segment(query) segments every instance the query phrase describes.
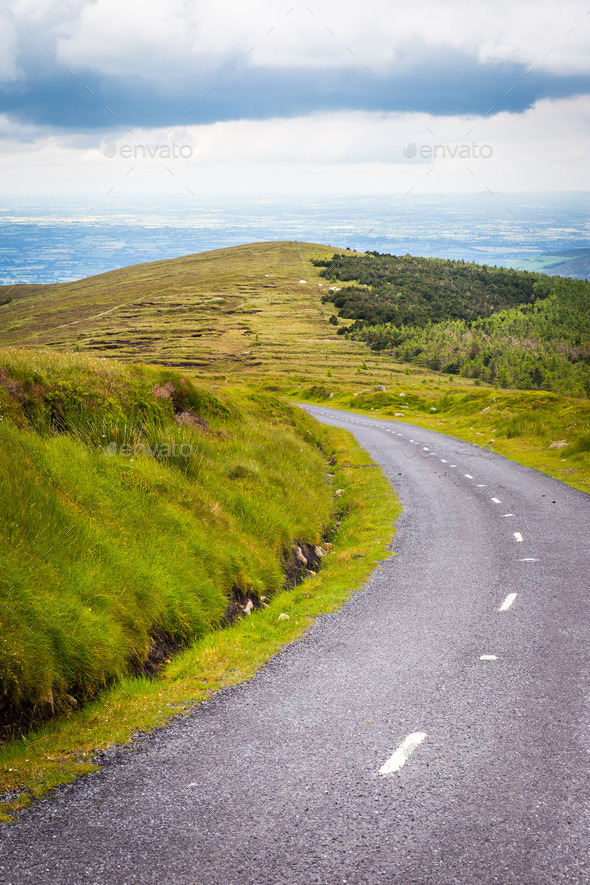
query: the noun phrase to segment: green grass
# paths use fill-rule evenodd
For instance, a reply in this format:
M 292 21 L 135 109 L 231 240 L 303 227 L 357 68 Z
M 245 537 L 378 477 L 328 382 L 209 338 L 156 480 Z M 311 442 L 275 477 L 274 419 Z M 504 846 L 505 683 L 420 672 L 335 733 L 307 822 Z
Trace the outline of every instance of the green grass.
M 400 507 L 391 488 L 378 469 L 355 469 L 372 463 L 347 432 L 326 429 L 333 460 L 334 486 L 344 491 L 338 499 L 340 514 L 333 540 L 333 551 L 323 560 L 320 572 L 293 589 L 274 596 L 268 608 L 256 611 L 230 628 L 208 633 L 175 657 L 157 679 L 123 678 L 81 709 L 5 745 L 0 753 L 0 792 L 11 791 L 0 807 L 0 820 L 8 820 L 13 813 L 58 784 L 67 782 L 98 767 L 94 759 L 97 750 L 115 743 L 126 744 L 139 732 L 157 727 L 223 688 L 251 678 L 268 659 L 286 643 L 297 640 L 319 614 L 337 609 L 368 577 L 378 562 L 391 555 L 388 548 Z M 279 614 L 287 614 L 289 618 L 279 619 Z
M 328 465 L 327 435 L 309 417 L 268 394 L 236 393 L 222 401 L 169 371 L 112 367 L 105 363 L 94 369 L 83 359 L 60 359 L 25 353 L 5 355 L 2 366 L 4 418 L 0 424 L 3 467 L 0 477 L 0 533 L 1 587 L 0 696 L 14 713 L 47 706 L 48 697 L 59 712 L 67 709 L 69 696 L 84 702 L 143 662 L 155 634 L 163 631 L 182 644 L 203 636 L 220 625 L 233 592 L 256 597 L 278 593 L 284 580 L 282 567 L 296 539 L 316 544 L 333 529 L 334 503 Z M 174 416 L 186 416 L 189 403 L 204 424 L 179 426 Z

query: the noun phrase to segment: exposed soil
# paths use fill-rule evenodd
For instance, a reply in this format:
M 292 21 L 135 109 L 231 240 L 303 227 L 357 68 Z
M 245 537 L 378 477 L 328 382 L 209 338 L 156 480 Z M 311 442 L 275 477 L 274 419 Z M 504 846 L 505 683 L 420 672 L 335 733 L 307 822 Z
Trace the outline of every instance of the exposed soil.
M 320 566 L 321 560 L 321 556 L 316 552 L 316 548 L 305 542 L 299 542 L 294 544 L 290 556 L 283 566 L 285 574 L 285 579 L 284 588 L 289 589 L 299 584 L 308 576 L 310 572 L 316 572 Z
M 135 675 L 143 675 L 149 678 L 156 676 L 165 665 L 170 662 L 173 656 L 181 650 L 184 644 L 177 638 L 166 631 L 158 631 L 154 636 L 148 650 L 146 658 L 141 662 L 139 662 L 137 668 L 134 672 Z
M 15 710 L 10 704 L 6 704 L 0 711 L 0 746 L 5 741 L 9 740 L 19 734 L 25 734 L 31 729 L 49 721 L 53 718 L 69 715 L 79 704 L 75 697 L 67 695 L 56 700 L 55 705 L 52 696 L 43 703 Z
M 281 589 L 286 590 L 301 583 L 309 574 L 318 570 L 321 562 L 321 556 L 317 548 L 305 542 L 300 541 L 294 543 L 289 556 L 284 559 L 283 566 L 285 577 L 284 583 Z M 244 593 L 235 587 L 224 615 L 222 626 L 226 627 L 247 616 L 254 610 L 260 610 L 264 605 L 264 599 L 271 599 L 270 595 L 261 599 L 249 592 Z
M 178 425 L 182 427 L 184 426 L 188 426 L 192 428 L 209 431 L 210 428 L 207 420 L 188 411 L 177 412 L 175 416 L 175 420 Z
M 244 594 L 239 589 L 234 588 L 227 607 L 226 608 L 222 622 L 222 627 L 228 627 L 232 625 L 237 621 L 247 616 L 248 612 L 249 603 L 251 603 L 251 610 L 258 610 L 262 608 L 262 603 L 258 597 L 251 593 Z

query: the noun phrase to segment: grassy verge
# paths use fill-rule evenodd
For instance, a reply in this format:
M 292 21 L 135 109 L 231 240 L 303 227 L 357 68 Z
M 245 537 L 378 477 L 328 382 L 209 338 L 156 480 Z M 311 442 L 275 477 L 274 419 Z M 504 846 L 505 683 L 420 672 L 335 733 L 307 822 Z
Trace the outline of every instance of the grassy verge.
M 220 627 L 233 600 L 248 598 L 255 604 L 281 590 L 294 542 L 316 545 L 333 530 L 334 499 L 325 431 L 304 413 L 268 395 L 244 392 L 217 398 L 172 371 L 120 367 L 106 362 L 27 353 L 5 355 L 0 368 L 2 466 L 0 470 L 0 715 L 3 728 L 26 717 L 33 721 L 88 701 L 111 683 L 141 667 L 163 634 L 171 644 L 184 645 Z
M 372 462 L 348 433 L 336 430 L 326 431 L 334 458 L 334 486 L 344 491 L 337 499 L 340 512 L 332 552 L 323 560 L 320 572 L 294 589 L 278 594 L 266 609 L 259 610 L 229 628 L 208 634 L 177 655 L 161 674 L 153 680 L 126 677 L 78 711 L 5 745 L 0 754 L 0 792 L 5 794 L 0 806 L 0 820 L 4 820 L 56 785 L 66 783 L 98 767 L 94 759 L 97 751 L 114 743 L 128 744 L 138 732 L 156 728 L 223 688 L 251 678 L 277 650 L 300 636 L 318 615 L 338 608 L 368 577 L 378 561 L 390 555 L 388 549 L 399 507 L 393 491 L 378 469 L 354 469 Z

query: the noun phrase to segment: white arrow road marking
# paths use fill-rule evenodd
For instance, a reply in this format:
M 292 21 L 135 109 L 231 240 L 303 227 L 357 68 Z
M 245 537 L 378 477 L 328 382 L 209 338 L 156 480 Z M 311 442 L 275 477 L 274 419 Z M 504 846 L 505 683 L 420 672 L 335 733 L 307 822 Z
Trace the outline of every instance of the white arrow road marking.
M 480 660 L 483 661 L 493 661 L 497 660 L 497 656 L 489 654 L 485 654 L 480 656 Z
M 507 596 L 498 610 L 499 612 L 503 612 L 508 610 L 512 605 L 517 597 L 517 593 L 513 592 Z
M 523 537 L 521 533 L 519 532 L 515 532 L 514 531 L 513 536 L 516 542 L 523 542 Z
M 395 773 L 403 767 L 409 757 L 419 745 L 423 742 L 427 735 L 423 732 L 416 732 L 407 736 L 403 742 L 386 762 L 381 767 L 378 773 L 383 776 Z

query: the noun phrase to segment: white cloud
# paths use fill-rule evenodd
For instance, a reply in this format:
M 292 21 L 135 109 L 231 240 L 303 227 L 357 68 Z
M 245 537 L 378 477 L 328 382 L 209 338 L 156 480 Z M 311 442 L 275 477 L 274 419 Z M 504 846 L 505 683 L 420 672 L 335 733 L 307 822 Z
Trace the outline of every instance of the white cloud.
M 290 120 L 240 121 L 177 129 L 166 138 L 161 130 L 137 130 L 132 141 L 128 132 L 115 133 L 99 142 L 100 135 L 59 136 L 16 126 L 4 144 L 0 186 L 6 194 L 27 192 L 89 193 L 99 199 L 109 193 L 124 194 L 153 193 L 190 196 L 190 190 L 200 199 L 203 193 L 274 193 L 297 192 L 369 193 L 442 192 L 569 190 L 590 190 L 587 157 L 590 140 L 590 109 L 587 97 L 557 101 L 543 101 L 522 115 L 505 114 L 468 121 L 461 117 L 434 118 L 428 115 L 351 113 L 319 114 Z M 408 161 L 402 150 L 411 143 L 427 149 L 439 147 L 434 158 L 417 156 Z M 491 148 L 491 156 L 461 156 L 467 147 L 473 154 L 473 144 Z M 176 145 L 176 159 L 154 155 L 157 147 Z M 112 139 L 118 150 L 108 159 L 102 151 Z M 185 158 L 179 157 L 179 146 L 185 146 Z M 19 142 L 28 139 L 25 151 Z
M 308 5 L 272 0 L 200 0 L 190 3 L 183 0 L 16 0 L 11 7 L 24 25 L 40 29 L 39 38 L 56 50 L 61 63 L 106 74 L 137 77 L 155 83 L 184 77 L 240 57 L 251 67 L 333 67 L 368 66 L 380 72 L 389 69 L 396 58 L 425 53 L 424 46 L 472 53 L 483 62 L 516 62 L 557 73 L 590 72 L 590 16 L 583 0 L 492 0 L 449 0 L 414 0 L 410 3 L 392 5 L 389 0 L 312 0 Z M 9 49 L 5 63 L 14 70 L 13 50 Z M 421 60 L 428 65 L 427 53 Z

